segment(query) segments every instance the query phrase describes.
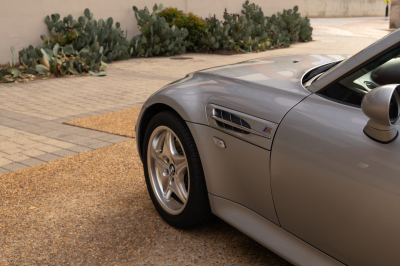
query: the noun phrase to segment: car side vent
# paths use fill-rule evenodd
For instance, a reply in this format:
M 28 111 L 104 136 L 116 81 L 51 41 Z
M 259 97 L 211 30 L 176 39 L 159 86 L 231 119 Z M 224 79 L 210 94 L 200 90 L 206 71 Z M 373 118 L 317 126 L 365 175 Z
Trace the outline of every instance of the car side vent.
M 216 121 L 217 125 L 223 128 L 244 134 L 250 134 L 250 132 L 241 129 L 241 127 L 245 127 L 246 128 L 251 129 L 251 126 L 244 120 L 228 112 L 218 109 L 213 109 L 213 113 L 214 117 L 219 118 L 218 121 L 216 118 Z M 224 123 L 224 121 L 226 121 L 229 123 Z M 238 127 L 234 126 L 238 124 Z

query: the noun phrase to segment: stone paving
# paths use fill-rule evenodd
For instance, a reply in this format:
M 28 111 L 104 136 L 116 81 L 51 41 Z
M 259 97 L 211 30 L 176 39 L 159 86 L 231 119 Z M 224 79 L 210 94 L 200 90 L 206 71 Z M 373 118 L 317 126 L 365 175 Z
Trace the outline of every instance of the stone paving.
M 23 169 L 28 167 L 37 165 L 64 157 L 71 156 L 81 152 L 99 148 L 130 139 L 126 137 L 65 125 L 41 118 L 22 114 L 2 109 L 0 109 L 0 174 Z
M 130 138 L 62 124 L 67 121 L 129 108 L 138 106 L 155 90 L 174 80 L 176 76 L 165 77 L 158 75 L 151 76 L 144 74 L 132 73 L 116 68 L 109 71 L 109 76 L 104 78 L 95 78 L 91 77 L 56 79 L 20 84 L 2 84 L 0 88 L 0 174 L 2 174 L 47 162 L 86 151 L 101 148 L 116 143 L 128 140 Z
M 191 54 L 170 58 L 159 57 L 134 59 L 126 61 L 115 62 L 109 66 L 107 77 L 90 77 L 53 79 L 29 83 L 11 84 L 0 84 L 0 175 L 64 157 L 128 140 L 130 138 L 62 124 L 67 121 L 129 108 L 141 105 L 149 96 L 163 86 L 175 80 L 183 77 L 188 73 L 198 70 L 263 57 L 282 55 L 311 54 L 319 53 L 326 54 L 353 54 L 388 33 L 383 30 L 379 31 L 381 20 L 364 19 L 364 23 L 368 23 L 377 29 L 375 35 L 363 36 L 353 36 L 346 34 L 331 36 L 325 36 L 317 31 L 312 42 L 296 44 L 286 49 L 280 49 L 259 53 L 226 56 L 206 54 Z M 331 28 L 344 27 L 350 23 L 361 23 L 360 19 L 346 23 L 337 19 L 332 22 L 325 20 L 312 19 L 313 26 L 317 28 L 329 24 Z
M 312 18 L 310 19 L 313 30 L 313 35 L 324 36 L 356 36 L 361 37 L 366 36 L 380 38 L 393 31 L 389 29 L 389 21 L 382 17 L 351 17 L 347 18 Z

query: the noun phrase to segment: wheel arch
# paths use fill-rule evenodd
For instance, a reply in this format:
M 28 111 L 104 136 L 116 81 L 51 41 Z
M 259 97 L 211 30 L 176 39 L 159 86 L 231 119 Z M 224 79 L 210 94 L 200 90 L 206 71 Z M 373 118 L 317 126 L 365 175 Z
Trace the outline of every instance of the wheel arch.
M 142 149 L 145 132 L 149 123 L 154 116 L 161 112 L 169 110 L 174 112 L 180 116 L 181 117 L 182 117 L 177 111 L 170 106 L 166 104 L 162 103 L 157 103 L 147 107 L 144 111 L 140 119 L 138 126 L 137 137 L 136 135 L 138 146 L 138 151 L 141 159 L 143 162 L 143 153 Z

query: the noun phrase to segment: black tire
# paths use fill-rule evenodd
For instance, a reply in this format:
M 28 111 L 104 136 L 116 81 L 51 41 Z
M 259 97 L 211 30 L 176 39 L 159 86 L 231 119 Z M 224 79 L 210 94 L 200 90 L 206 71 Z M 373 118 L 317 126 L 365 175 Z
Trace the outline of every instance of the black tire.
M 161 217 L 172 226 L 182 228 L 189 228 L 197 226 L 210 220 L 213 216 L 211 212 L 203 169 L 197 147 L 188 127 L 183 119 L 173 111 L 163 111 L 152 118 L 146 129 L 142 148 L 143 152 L 143 163 L 146 182 L 149 194 L 153 203 Z M 190 176 L 190 184 L 188 200 L 185 207 L 182 212 L 176 215 L 172 215 L 165 211 L 158 201 L 151 185 L 148 169 L 148 144 L 153 131 L 160 126 L 165 126 L 172 130 L 181 141 L 186 157 L 188 165 L 188 169 Z

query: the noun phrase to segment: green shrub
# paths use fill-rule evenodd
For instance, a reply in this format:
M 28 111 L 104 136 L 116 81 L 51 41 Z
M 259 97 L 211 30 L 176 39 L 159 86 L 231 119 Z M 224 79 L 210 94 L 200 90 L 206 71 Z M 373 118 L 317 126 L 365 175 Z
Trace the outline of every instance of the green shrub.
M 241 14 L 229 14 L 226 9 L 223 16 L 223 21 L 219 21 L 215 15 L 204 20 L 192 13 L 186 14 L 182 11 L 172 7 L 164 9 L 155 5 L 151 14 L 147 8 L 140 10 L 134 7 L 135 14 L 141 34 L 132 39 L 133 54 L 138 56 L 171 55 L 184 53 L 187 48 L 195 51 L 228 50 L 247 52 L 255 52 L 267 50 L 273 48 L 287 47 L 298 41 L 310 41 L 312 32 L 308 18 L 302 18 L 296 5 L 293 9 L 286 10 L 270 17 L 264 16 L 262 9 L 258 5 L 252 4 L 247 0 L 242 6 Z
M 187 24 L 188 16 L 182 11 L 177 9 L 177 8 L 170 7 L 168 8 L 162 9 L 159 13 L 160 17 L 164 17 L 166 20 L 170 25 L 170 26 L 174 25 L 178 27 L 183 27 Z
M 188 21 L 185 27 L 189 32 L 190 36 L 190 40 L 192 44 L 192 46 L 198 42 L 198 38 L 205 32 L 207 28 L 207 24 L 206 23 L 203 19 L 196 15 L 195 16 L 192 12 L 188 12 Z
M 199 43 L 199 36 L 206 32 L 207 26 L 206 22 L 204 20 L 190 12 L 190 13 L 186 14 L 182 11 L 175 8 L 170 7 L 162 10 L 159 14 L 162 18 L 163 16 L 169 24 L 171 26 L 175 25 L 179 28 L 186 28 L 189 33 L 188 40 L 190 43 L 188 49 L 195 50 L 195 46 Z
M 162 9 L 162 4 L 159 6 L 155 4 L 151 14 L 147 7 L 140 11 L 135 5 L 133 8 L 141 34 L 133 37 L 131 42 L 132 44 L 132 55 L 149 57 L 159 55 L 169 56 L 182 54 L 186 52 L 186 47 L 189 46 L 189 42 L 184 40 L 190 33 L 184 28 L 180 29 L 174 25 L 171 26 L 167 23 L 166 18 L 159 15 Z
M 206 18 L 207 26 L 206 32 L 202 34 L 198 45 L 200 50 L 215 50 L 219 49 L 240 51 L 247 52 L 254 52 L 262 51 L 273 48 L 288 47 L 293 43 L 300 41 L 310 41 L 312 32 L 308 18 L 302 18 L 296 5 L 293 9 L 286 10 L 270 17 L 264 16 L 262 9 L 257 5 L 251 4 L 247 1 L 241 6 L 243 7 L 242 14 L 228 14 L 226 8 L 223 17 L 225 21 L 219 21 L 214 17 Z

